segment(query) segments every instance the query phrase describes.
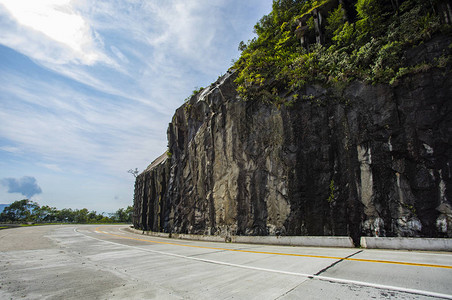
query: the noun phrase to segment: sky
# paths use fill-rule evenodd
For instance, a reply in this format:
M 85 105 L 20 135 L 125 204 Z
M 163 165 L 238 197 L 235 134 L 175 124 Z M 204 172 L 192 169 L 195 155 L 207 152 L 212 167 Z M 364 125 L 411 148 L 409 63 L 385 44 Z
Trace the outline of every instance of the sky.
M 237 49 L 240 41 L 247 41 L 254 36 L 253 27 L 260 18 L 271 11 L 272 0 L 21 0 L 0 0 L 0 203 L 8 204 L 24 198 L 58 208 L 87 209 L 99 212 L 112 212 L 132 204 L 135 177 L 126 171 L 137 168 L 141 171 L 167 149 L 167 127 L 175 111 L 196 88 L 207 86 L 227 71 L 239 54 Z

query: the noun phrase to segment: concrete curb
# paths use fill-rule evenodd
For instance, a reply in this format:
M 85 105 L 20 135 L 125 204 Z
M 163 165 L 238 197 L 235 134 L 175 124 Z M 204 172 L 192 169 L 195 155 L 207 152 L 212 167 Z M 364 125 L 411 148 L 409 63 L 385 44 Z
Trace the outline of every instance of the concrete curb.
M 321 236 L 228 236 L 224 237 L 220 236 L 204 235 L 180 234 L 173 234 L 138 230 L 131 228 L 126 229 L 133 233 L 166 238 L 193 240 L 215 242 L 247 243 L 252 244 L 280 245 L 293 246 L 324 247 L 354 248 L 353 240 L 349 237 Z
M 231 236 L 231 242 L 238 243 L 260 244 L 279 245 L 299 246 L 318 247 L 330 247 L 349 248 L 353 248 L 354 246 L 352 239 L 350 237 L 336 236 Z
M 360 243 L 362 248 L 375 249 L 381 249 L 414 250 L 437 251 L 452 251 L 452 239 L 448 238 L 414 238 L 392 237 L 361 237 Z
M 215 242 L 247 243 L 252 244 L 280 245 L 293 246 L 318 247 L 328 247 L 351 248 L 355 247 L 350 237 L 320 236 L 225 236 L 200 235 L 184 234 L 173 234 L 139 230 L 132 228 L 127 228 L 128 231 L 137 234 L 166 238 Z M 448 238 L 414 238 L 392 237 L 361 237 L 361 247 L 369 249 L 384 249 L 407 250 L 438 251 L 445 251 L 452 252 L 452 239 Z

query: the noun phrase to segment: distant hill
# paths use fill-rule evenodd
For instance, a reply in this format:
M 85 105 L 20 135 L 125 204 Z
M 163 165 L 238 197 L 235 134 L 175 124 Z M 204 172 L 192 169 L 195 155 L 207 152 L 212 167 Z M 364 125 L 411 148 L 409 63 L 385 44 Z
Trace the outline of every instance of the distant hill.
M 10 205 L 11 204 L 0 204 L 0 213 L 3 212 L 4 208 Z

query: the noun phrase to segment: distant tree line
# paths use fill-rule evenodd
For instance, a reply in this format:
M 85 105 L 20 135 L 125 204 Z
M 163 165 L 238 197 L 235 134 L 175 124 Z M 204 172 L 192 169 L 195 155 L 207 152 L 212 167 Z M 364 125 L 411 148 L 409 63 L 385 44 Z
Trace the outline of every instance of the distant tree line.
M 0 215 L 0 222 L 5 223 L 78 223 L 82 224 L 95 223 L 132 223 L 132 207 L 122 208 L 118 209 L 115 213 L 111 213 L 107 216 L 101 213 L 98 214 L 96 211 L 89 211 L 85 208 L 81 209 L 70 209 L 65 208 L 60 210 L 54 207 L 46 206 L 41 206 L 36 202 L 26 199 L 16 201 L 6 207 Z

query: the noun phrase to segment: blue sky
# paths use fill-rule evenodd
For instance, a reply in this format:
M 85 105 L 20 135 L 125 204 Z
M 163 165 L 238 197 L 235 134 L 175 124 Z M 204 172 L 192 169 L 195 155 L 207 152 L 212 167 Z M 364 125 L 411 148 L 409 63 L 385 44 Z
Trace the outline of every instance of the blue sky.
M 135 167 L 141 171 L 155 158 L 165 151 L 167 146 L 166 131 L 174 111 L 195 88 L 208 85 L 229 69 L 232 60 L 238 58 L 238 43 L 253 38 L 253 25 L 264 15 L 271 11 L 272 0 L 71 0 L 0 0 L 0 203 L 7 203 L 26 198 L 58 208 L 86 208 L 100 212 L 110 212 L 132 204 L 134 177 L 126 171 Z

